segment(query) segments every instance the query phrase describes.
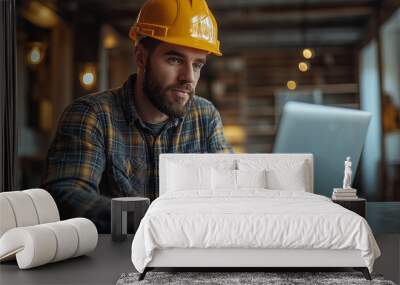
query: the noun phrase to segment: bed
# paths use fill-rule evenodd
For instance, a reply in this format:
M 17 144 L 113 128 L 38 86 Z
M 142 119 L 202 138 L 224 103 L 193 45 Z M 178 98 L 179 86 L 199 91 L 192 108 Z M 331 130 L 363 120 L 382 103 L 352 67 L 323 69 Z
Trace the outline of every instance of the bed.
M 159 198 L 154 200 L 141 222 L 132 242 L 132 262 L 140 274 L 139 280 L 143 279 L 147 271 L 155 268 L 190 267 L 233 267 L 241 270 L 245 268 L 296 267 L 351 267 L 362 271 L 366 279 L 370 279 L 374 261 L 381 254 L 369 226 L 364 218 L 332 202 L 329 198 L 319 195 L 313 194 L 313 158 L 311 154 L 161 154 L 159 166 Z

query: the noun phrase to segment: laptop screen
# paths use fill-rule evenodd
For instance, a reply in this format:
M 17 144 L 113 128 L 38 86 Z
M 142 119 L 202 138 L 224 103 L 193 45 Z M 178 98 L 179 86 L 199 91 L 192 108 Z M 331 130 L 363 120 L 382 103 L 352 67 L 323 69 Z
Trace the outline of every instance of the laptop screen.
M 330 197 L 332 193 L 333 188 L 341 188 L 344 174 L 344 162 L 349 155 L 352 161 L 353 179 L 355 175 L 366 136 L 371 114 L 368 112 L 357 110 L 294 102 L 288 102 L 284 106 L 273 150 L 274 153 L 312 153 L 314 156 L 314 193 L 324 195 Z

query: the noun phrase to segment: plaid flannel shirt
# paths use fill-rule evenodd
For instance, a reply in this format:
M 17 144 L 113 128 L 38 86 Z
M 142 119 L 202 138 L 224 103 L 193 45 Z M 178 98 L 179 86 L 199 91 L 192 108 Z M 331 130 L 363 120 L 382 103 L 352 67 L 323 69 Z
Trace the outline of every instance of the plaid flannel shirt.
M 64 112 L 60 120 L 55 138 L 48 152 L 46 171 L 42 186 L 49 191 L 55 200 L 63 219 L 80 216 L 92 219 L 100 232 L 110 232 L 110 198 L 126 196 L 143 196 L 154 200 L 158 195 L 158 171 L 159 153 L 205 153 L 232 152 L 224 138 L 222 122 L 219 113 L 211 103 L 203 98 L 196 96 L 188 104 L 188 112 L 184 117 L 170 120 L 156 138 L 136 113 L 133 99 L 136 76 L 132 74 L 121 88 L 81 97 L 74 101 Z

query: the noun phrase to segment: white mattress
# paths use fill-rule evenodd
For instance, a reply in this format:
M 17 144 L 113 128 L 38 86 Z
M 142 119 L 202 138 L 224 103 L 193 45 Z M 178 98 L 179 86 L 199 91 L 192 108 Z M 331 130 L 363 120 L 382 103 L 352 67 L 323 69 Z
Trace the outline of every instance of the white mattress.
M 264 190 L 260 189 L 249 189 L 238 192 L 225 193 L 218 197 L 201 194 L 197 191 L 174 192 L 165 194 L 154 201 L 141 222 L 132 244 L 132 261 L 136 269 L 141 273 L 152 259 L 156 249 L 179 248 L 223 248 L 318 249 L 359 249 L 367 267 L 372 271 L 374 260 L 381 254 L 368 224 L 364 218 L 332 202 L 328 198 L 315 194 L 304 192 Z

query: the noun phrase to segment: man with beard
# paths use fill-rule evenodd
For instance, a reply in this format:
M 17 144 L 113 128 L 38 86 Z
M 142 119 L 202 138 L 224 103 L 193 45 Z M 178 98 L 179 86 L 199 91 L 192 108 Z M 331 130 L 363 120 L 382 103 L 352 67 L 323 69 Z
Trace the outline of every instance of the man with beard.
M 136 196 L 143 196 L 154 200 L 158 195 L 158 161 L 160 153 L 202 153 L 231 152 L 225 141 L 220 115 L 213 105 L 205 99 L 194 95 L 195 89 L 208 54 L 221 55 L 217 38 L 217 25 L 204 0 L 150 0 L 144 4 L 129 34 L 135 43 L 134 54 L 137 66 L 137 74 L 130 76 L 123 86 L 116 89 L 81 97 L 72 103 L 62 115 L 54 141 L 48 152 L 46 172 L 42 186 L 51 193 L 57 203 L 62 219 L 80 216 L 91 219 L 96 225 L 99 232 L 110 232 L 110 201 L 111 197 Z

